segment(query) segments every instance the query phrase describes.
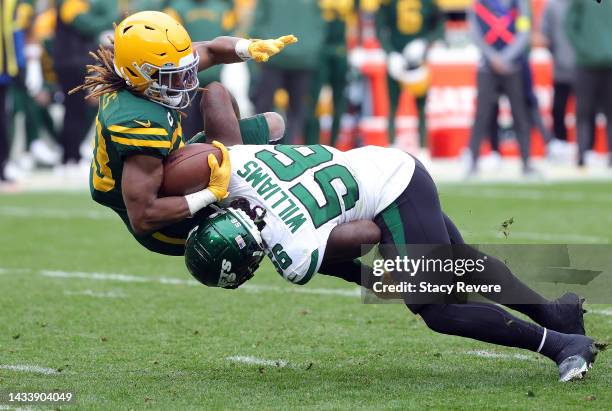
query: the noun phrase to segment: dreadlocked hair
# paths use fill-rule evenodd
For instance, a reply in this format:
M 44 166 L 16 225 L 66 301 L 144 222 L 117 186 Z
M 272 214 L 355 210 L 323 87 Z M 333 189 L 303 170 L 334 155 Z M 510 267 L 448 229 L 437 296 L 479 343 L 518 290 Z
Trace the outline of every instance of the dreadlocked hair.
M 124 79 L 119 76 L 115 71 L 113 62 L 114 58 L 114 53 L 112 49 L 99 45 L 98 49 L 95 53 L 90 51 L 89 54 L 96 60 L 96 64 L 86 65 L 88 75 L 85 78 L 85 82 L 71 90 L 67 93 L 71 95 L 83 90 L 88 93 L 84 99 L 93 98 L 98 98 L 105 94 L 115 92 L 123 89 L 134 92 L 140 92 L 140 87 L 129 86 Z M 152 101 L 161 102 L 161 98 L 154 96 L 148 96 L 147 98 Z M 186 118 L 187 114 L 179 109 L 178 111 L 181 115 Z M 198 92 L 206 91 L 206 89 L 199 87 Z
M 266 214 L 266 209 L 260 206 L 255 206 L 251 208 L 249 200 L 243 197 L 237 197 L 230 203 L 229 207 L 239 209 L 245 212 L 253 221 L 258 229 L 261 231 L 265 226 L 264 218 Z
M 105 94 L 115 92 L 124 89 L 133 91 L 137 88 L 128 85 L 124 79 L 115 72 L 113 63 L 114 57 L 113 49 L 104 47 L 101 44 L 96 52 L 89 52 L 96 62 L 95 64 L 86 65 L 87 71 L 87 75 L 84 83 L 69 91 L 69 96 L 80 91 L 84 91 L 88 93 L 85 98 L 97 98 Z

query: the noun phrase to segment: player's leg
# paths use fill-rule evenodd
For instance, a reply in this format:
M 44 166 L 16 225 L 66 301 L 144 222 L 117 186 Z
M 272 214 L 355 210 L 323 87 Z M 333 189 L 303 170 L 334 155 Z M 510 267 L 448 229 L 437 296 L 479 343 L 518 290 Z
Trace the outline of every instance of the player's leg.
M 519 143 L 521 158 L 523 163 L 524 171 L 529 173 L 530 169 L 529 165 L 530 155 L 530 144 L 531 124 L 524 83 L 524 75 L 520 72 L 504 76 L 504 80 L 502 83 L 504 92 L 508 98 L 510 103 L 516 137 Z
M 306 145 L 319 144 L 320 140 L 320 119 L 317 115 L 317 107 L 323 83 L 327 81 L 329 69 L 328 68 L 328 60 L 322 52 L 319 58 L 320 63 L 313 73 L 307 98 L 304 133 L 304 141 Z
M 399 105 L 399 101 L 401 94 L 401 88 L 400 83 L 388 75 L 387 79 L 389 98 L 389 106 L 388 129 L 388 138 L 390 145 L 394 145 L 396 134 L 396 118 L 397 110 Z
M 473 281 L 479 284 L 501 285 L 502 293 L 480 293 L 486 298 L 526 315 L 541 326 L 561 332 L 573 334 L 585 334 L 583 318 L 582 299 L 574 293 L 567 293 L 558 299 L 551 301 L 542 296 L 525 284 L 511 272 L 509 268 L 497 258 L 487 255 L 487 265 L 489 269 L 480 276 L 476 273 L 471 277 Z M 445 225 L 452 245 L 465 244 L 458 229 L 448 216 L 444 215 Z M 462 256 L 464 258 L 477 258 L 477 251 L 473 250 L 473 255 Z M 472 252 L 468 248 L 464 249 L 456 248 L 456 252 L 465 251 L 470 255 Z M 522 301 L 529 303 L 519 304 L 517 297 Z M 515 300 L 517 303 L 513 304 L 507 302 Z
M 201 114 L 204 119 L 206 133 L 197 134 L 189 143 L 203 142 L 223 138 L 227 145 L 234 144 L 267 144 L 282 138 L 285 130 L 284 120 L 279 114 L 271 112 L 257 115 L 239 120 L 239 110 L 235 100 L 224 86 L 217 82 L 208 84 L 201 100 Z M 236 134 L 236 122 L 238 126 L 238 138 Z
M 563 82 L 554 82 L 554 92 L 552 113 L 553 121 L 553 128 L 555 136 L 558 140 L 567 141 L 567 128 L 565 122 L 566 113 L 568 100 L 572 89 L 571 84 Z
M 588 370 L 594 361 L 598 351 L 592 338 L 581 335 L 563 334 L 522 320 L 513 316 L 498 306 L 490 304 L 469 303 L 471 304 L 454 304 L 436 305 L 432 304 L 420 307 L 418 312 L 430 329 L 443 334 L 459 336 L 493 344 L 524 349 L 539 353 L 553 360 L 559 367 L 560 381 L 567 381 L 577 378 L 581 378 Z
M 487 72 L 479 72 L 477 76 L 477 103 L 476 112 L 469 145 L 472 158 L 472 164 L 470 172 L 475 172 L 477 169 L 477 164 L 480 153 L 481 142 L 484 136 L 488 133 L 492 119 L 496 112 L 497 103 L 499 95 L 498 86 L 498 76 L 493 73 Z
M 4 181 L 5 179 L 4 171 L 5 165 L 8 159 L 9 149 L 8 139 L 6 111 L 6 96 L 7 86 L 3 84 L 0 84 L 0 182 Z
M 305 115 L 305 107 L 306 99 L 310 85 L 311 79 L 313 74 L 313 70 L 308 69 L 306 70 L 289 70 L 285 72 L 285 83 L 289 98 L 289 105 L 287 111 L 287 129 L 286 136 L 288 144 L 296 144 L 298 137 L 302 136 L 304 131 Z
M 575 88 L 576 96 L 576 119 L 578 151 L 578 166 L 584 166 L 584 158 L 586 151 L 590 149 L 590 141 L 595 132 L 593 118 L 595 118 L 597 111 L 597 96 L 599 93 L 596 71 L 584 68 L 577 68 Z
M 257 76 L 257 81 L 253 83 L 256 84 L 253 94 L 253 101 L 256 112 L 265 112 L 273 110 L 274 96 L 276 91 L 282 86 L 283 76 L 282 71 L 269 65 L 263 65 L 260 70 Z
M 332 60 L 330 68 L 330 82 L 333 94 L 333 118 L 331 132 L 331 138 L 330 145 L 335 146 L 340 133 L 342 117 L 346 110 L 347 104 L 346 88 L 347 84 L 348 60 L 346 54 L 336 55 L 334 54 L 331 58 Z
M 571 363 L 578 360 L 580 370 L 594 359 L 595 351 L 592 339 L 579 335 L 570 335 L 559 333 L 519 319 L 494 304 L 415 304 L 409 296 L 406 300 L 408 308 L 413 312 L 422 316 L 428 327 L 437 332 L 469 338 L 500 345 L 527 349 L 541 353 L 560 364 L 567 360 Z M 435 184 L 423 166 L 418 163 L 409 186 L 401 196 L 375 219 L 382 232 L 381 244 L 390 246 L 393 253 L 400 255 L 406 244 L 452 244 L 447 226 L 450 222 L 442 213 Z M 454 234 L 455 241 L 461 239 Z M 385 247 L 381 252 L 388 254 Z M 575 355 L 580 359 L 569 358 Z
M 65 68 L 57 71 L 58 80 L 65 95 L 64 105 L 66 109 L 60 134 L 60 142 L 63 148 L 63 163 L 70 161 L 78 162 L 80 158 L 79 148 L 91 124 L 90 119 L 91 106 L 83 101 L 84 93 L 80 91 L 69 96 L 68 91 L 79 85 L 82 78 L 81 68 Z
M 419 143 L 420 148 L 427 148 L 427 118 L 426 114 L 427 94 L 423 96 L 415 98 L 415 103 L 418 115 L 418 123 Z

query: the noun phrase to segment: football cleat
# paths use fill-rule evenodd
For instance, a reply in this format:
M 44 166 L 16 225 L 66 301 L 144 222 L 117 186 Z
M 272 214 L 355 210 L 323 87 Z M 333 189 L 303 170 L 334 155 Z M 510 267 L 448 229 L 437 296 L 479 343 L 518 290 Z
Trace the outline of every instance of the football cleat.
M 555 312 L 552 324 L 547 324 L 546 327 L 565 334 L 573 334 L 586 335 L 583 315 L 586 312 L 583 308 L 584 299 L 573 293 L 567 293 L 552 302 L 553 303 Z
M 559 372 L 559 382 L 566 382 L 583 379 L 594 364 L 597 354 L 606 347 L 604 344 L 595 343 L 593 339 L 583 336 L 575 335 L 573 341 L 561 352 L 561 358 L 558 362 Z

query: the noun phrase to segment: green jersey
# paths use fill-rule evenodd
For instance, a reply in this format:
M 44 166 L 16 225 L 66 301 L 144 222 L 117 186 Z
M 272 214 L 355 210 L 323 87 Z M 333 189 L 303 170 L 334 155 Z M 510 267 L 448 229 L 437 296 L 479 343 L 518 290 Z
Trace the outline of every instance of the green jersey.
M 381 0 L 380 10 L 377 14 L 377 25 L 379 34 L 379 38 L 385 50 L 401 52 L 408 43 L 416 39 L 420 38 L 432 41 L 442 37 L 444 28 L 444 21 L 442 13 L 437 4 L 437 0 Z
M 126 90 L 122 90 L 117 92 L 106 94 L 100 98 L 100 104 L 96 122 L 96 132 L 93 158 L 90 173 L 90 189 L 92 197 L 95 201 L 114 210 L 123 220 L 133 235 L 122 193 L 121 183 L 124 159 L 132 155 L 148 155 L 163 159 L 173 151 L 184 145 L 180 115 L 176 110 L 171 109 L 137 96 Z M 150 249 L 155 246 L 151 242 L 160 241 L 181 244 L 163 231 L 147 236 L 135 236 L 138 241 Z
M 208 41 L 220 36 L 228 35 L 232 27 L 232 6 L 231 2 L 224 0 L 208 0 L 204 1 L 190 0 L 172 0 L 168 3 L 168 7 L 165 11 L 179 21 L 185 28 L 194 42 L 201 41 Z M 217 65 L 200 72 L 198 76 L 201 85 L 204 86 L 213 81 L 219 81 L 221 74 L 221 66 Z
M 325 47 L 343 47 L 346 51 L 346 31 L 347 21 L 355 11 L 354 0 L 320 0 L 319 5 L 322 11 L 322 16 L 326 23 L 326 30 Z
M 187 234 L 199 221 L 195 218 L 189 218 L 182 221 L 165 227 L 149 235 L 136 235 L 132 229 L 123 197 L 121 184 L 124 160 L 131 155 L 148 155 L 162 159 L 186 144 L 182 132 L 180 113 L 133 94 L 125 89 L 117 92 L 106 94 L 100 98 L 99 110 L 96 120 L 96 132 L 93 158 L 90 173 L 90 189 L 93 200 L 115 211 L 122 219 L 130 232 L 140 244 L 151 251 L 167 255 L 183 255 Z M 269 129 L 264 114 L 239 120 L 240 131 L 245 144 L 267 144 L 269 140 Z M 205 133 L 199 133 L 188 141 L 192 143 L 202 143 L 206 141 Z

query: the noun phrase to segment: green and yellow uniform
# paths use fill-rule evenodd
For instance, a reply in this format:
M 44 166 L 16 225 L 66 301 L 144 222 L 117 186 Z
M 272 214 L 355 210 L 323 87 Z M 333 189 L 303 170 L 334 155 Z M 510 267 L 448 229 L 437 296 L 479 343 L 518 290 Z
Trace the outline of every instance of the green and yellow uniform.
M 41 105 L 32 98 L 24 83 L 24 76 L 20 76 L 19 81 L 14 82 L 11 86 L 12 104 L 12 119 L 11 123 L 14 129 L 16 115 L 21 112 L 25 115 L 26 152 L 30 150 L 31 143 L 39 137 L 41 126 L 55 141 L 59 140 L 58 132 L 48 108 Z M 23 20 L 24 30 L 28 31 L 31 38 L 41 45 L 42 51 L 40 59 L 45 90 L 53 95 L 57 90 L 57 79 L 53 69 L 52 52 L 53 41 L 56 22 L 56 12 L 54 7 L 50 7 L 33 18 L 29 18 L 32 5 L 28 4 L 26 8 L 27 18 Z
M 377 13 L 377 26 L 378 36 L 382 46 L 388 52 L 394 51 L 401 53 L 407 44 L 417 39 L 423 39 L 430 43 L 442 37 L 444 32 L 444 20 L 443 15 L 438 5 L 438 0 L 380 0 L 380 7 Z M 390 101 L 389 136 L 390 142 L 394 142 L 395 134 L 395 115 L 397 111 L 401 89 L 400 84 L 389 76 L 388 80 Z M 426 95 L 415 98 L 419 119 L 419 133 L 422 147 L 424 146 L 427 132 L 425 113 Z
M 163 11 L 172 16 L 183 25 L 194 42 L 211 40 L 217 37 L 229 34 L 235 24 L 235 20 L 233 6 L 230 1 L 222 0 L 169 0 L 167 8 Z M 222 66 L 218 65 L 201 72 L 197 75 L 201 85 L 204 86 L 214 81 L 220 81 L 220 77 Z
M 162 10 L 166 7 L 170 0 L 131 0 L 129 3 L 130 12 L 132 13 L 141 11 L 154 10 Z
M 150 235 L 136 235 L 132 229 L 122 195 L 121 187 L 123 164 L 126 158 L 132 155 L 146 155 L 163 159 L 176 150 L 185 145 L 179 112 L 133 94 L 125 89 L 117 92 L 106 94 L 100 98 L 100 104 L 96 122 L 96 132 L 93 158 L 90 173 L 90 189 L 93 200 L 113 210 L 122 218 L 128 229 L 140 244 L 151 251 L 167 255 L 183 255 L 187 234 L 197 223 L 197 219 L 188 219 L 166 227 Z M 269 131 L 264 116 L 257 116 L 239 121 L 244 144 L 266 144 L 269 139 Z M 203 134 L 196 137 L 192 142 L 203 142 Z
M 346 35 L 347 21 L 355 12 L 355 0 L 320 0 L 319 5 L 326 24 L 326 32 L 324 44 L 318 59 L 319 63 L 317 71 L 314 76 L 311 84 L 310 107 L 310 114 L 307 121 L 305 134 L 306 138 L 306 144 L 318 144 L 320 135 L 319 121 L 315 113 L 317 103 L 322 86 L 327 83 L 331 86 L 333 94 L 333 117 L 330 146 L 334 146 L 340 130 L 340 121 L 346 106 L 345 90 L 347 82 L 346 74 L 348 70 Z
M 184 26 L 193 41 L 208 41 L 220 36 L 227 35 L 235 22 L 232 4 L 228 1 L 222 0 L 170 0 L 164 12 L 172 16 Z M 201 95 L 198 95 L 192 102 L 190 107 L 186 111 L 187 116 L 184 122 L 184 129 L 189 134 L 194 134 L 202 130 L 204 126 L 199 110 Z M 198 73 L 198 77 L 201 87 L 204 87 L 212 82 L 221 80 L 222 65 L 216 65 Z

